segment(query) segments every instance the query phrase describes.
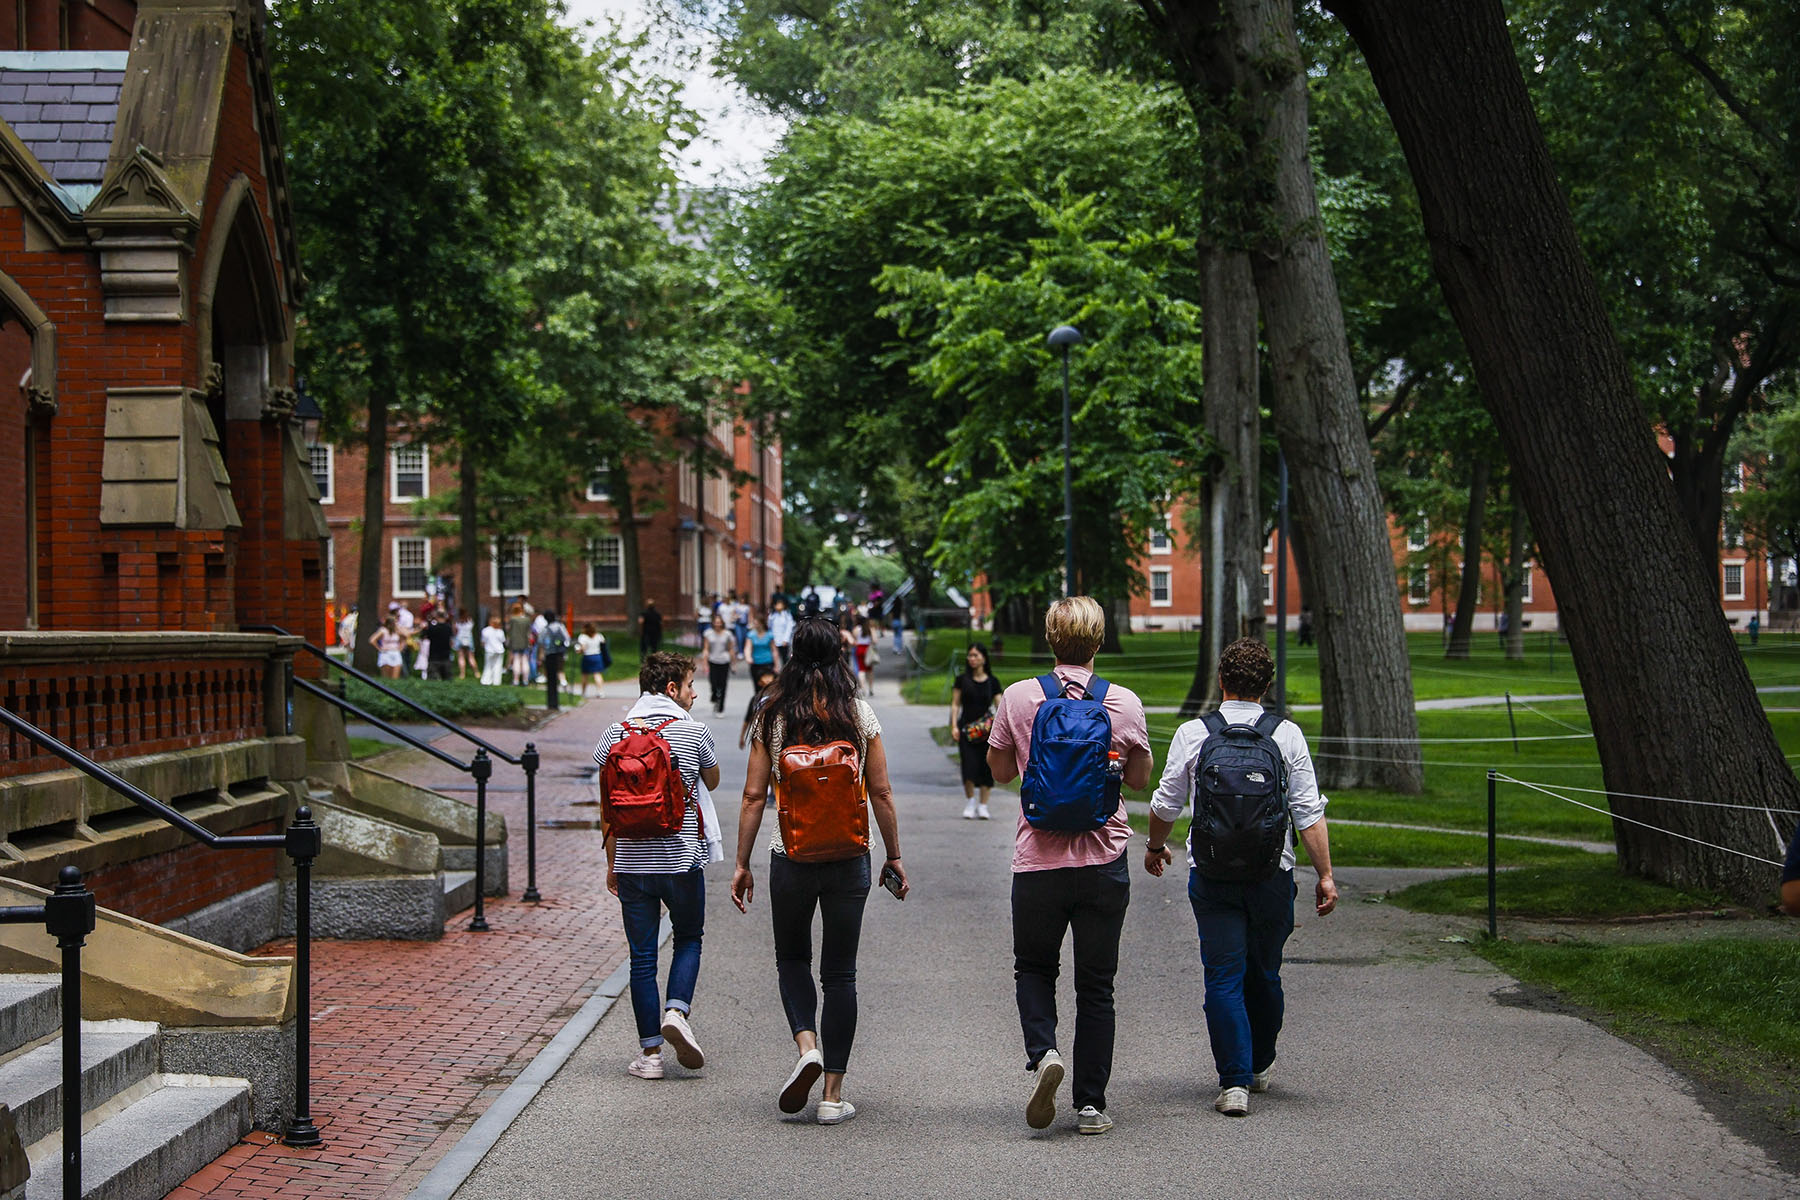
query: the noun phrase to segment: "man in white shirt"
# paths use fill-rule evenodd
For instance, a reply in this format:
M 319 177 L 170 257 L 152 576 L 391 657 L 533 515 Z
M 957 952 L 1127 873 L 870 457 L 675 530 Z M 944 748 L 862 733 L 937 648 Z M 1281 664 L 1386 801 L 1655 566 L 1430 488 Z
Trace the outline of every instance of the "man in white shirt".
M 794 615 L 788 610 L 785 598 L 778 596 L 773 600 L 773 607 L 768 619 L 768 631 L 771 635 L 776 653 L 778 667 L 784 667 L 790 655 L 795 626 Z
M 1189 846 L 1189 898 L 1197 920 L 1204 971 L 1205 1015 L 1221 1088 L 1214 1109 L 1229 1116 L 1247 1116 L 1249 1092 L 1265 1092 L 1285 1011 L 1279 974 L 1283 949 L 1292 929 L 1295 896 L 1293 835 L 1297 832 L 1316 870 L 1315 911 L 1322 917 L 1334 910 L 1338 897 L 1330 862 L 1325 805 L 1303 734 L 1293 722 L 1283 720 L 1268 733 L 1286 766 L 1289 822 L 1277 865 L 1263 877 L 1244 881 L 1215 877 L 1197 867 L 1192 837 Z M 1153 797 L 1145 870 L 1158 877 L 1173 859 L 1166 840 L 1195 793 L 1195 776 L 1214 726 L 1255 725 L 1265 714 L 1260 702 L 1274 676 L 1268 647 L 1259 639 L 1245 638 L 1231 644 L 1220 654 L 1219 677 L 1223 699 L 1217 716 L 1183 723 L 1172 740 L 1162 778 Z

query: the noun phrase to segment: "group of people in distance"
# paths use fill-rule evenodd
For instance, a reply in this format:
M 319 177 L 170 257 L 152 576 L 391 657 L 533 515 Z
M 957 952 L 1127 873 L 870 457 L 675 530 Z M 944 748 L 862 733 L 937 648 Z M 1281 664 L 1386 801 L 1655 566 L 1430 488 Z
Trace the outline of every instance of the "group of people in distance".
M 1136 695 L 1095 673 L 1105 614 L 1091 597 L 1070 597 L 1051 605 L 1044 628 L 1057 662 L 1051 671 L 1000 690 L 980 646 L 971 648 L 953 716 L 973 816 L 987 817 L 988 787 L 1021 778 L 1011 886 L 1015 994 L 1029 1077 L 1023 1110 L 1031 1129 L 1049 1127 L 1067 1073 L 1080 1134 L 1104 1134 L 1114 1126 L 1106 1102 L 1115 1045 L 1114 981 L 1130 891 L 1130 825 L 1121 791 L 1148 787 L 1154 768 L 1143 705 Z M 822 1079 L 816 1121 L 836 1125 L 857 1113 L 843 1091 L 857 1024 L 856 967 L 865 904 L 876 883 L 903 900 L 910 889 L 879 719 L 860 695 L 834 622 L 801 618 L 790 654 L 749 720 L 749 752 L 730 895 L 744 913 L 758 893 L 752 858 L 772 803 L 766 894 L 773 924 L 778 992 L 797 1051 L 792 1071 L 773 1090 L 781 1113 L 800 1113 Z M 1207 1023 L 1220 1086 L 1213 1107 L 1229 1117 L 1248 1113 L 1250 1093 L 1267 1091 L 1284 1011 L 1279 965 L 1294 923 L 1296 832 L 1315 868 L 1314 911 L 1326 916 L 1337 904 L 1321 795 L 1300 729 L 1260 707 L 1274 670 L 1265 644 L 1246 638 L 1225 648 L 1219 667 L 1221 709 L 1180 727 L 1153 797 L 1142 867 L 1158 877 L 1174 859 L 1167 837 L 1192 803 L 1188 893 L 1200 939 Z M 711 790 L 719 780 L 719 754 L 706 727 L 692 717 L 694 662 L 658 652 L 643 662 L 638 703 L 596 746 L 611 891 L 619 896 L 631 952 L 631 996 L 640 1046 L 629 1073 L 648 1080 L 664 1077 L 664 1046 L 690 1071 L 706 1063 L 691 1020 L 704 925 L 704 867 L 725 857 Z M 1072 930 L 1076 1015 L 1069 1070 L 1059 1049 L 1056 991 L 1065 936 Z M 657 984 L 657 932 L 666 908 L 675 946 L 665 994 Z M 817 982 L 813 974 L 812 924 L 823 916 Z M 969 779 L 971 746 L 977 746 L 989 774 Z M 870 812 L 885 856 L 877 872 L 871 851 Z

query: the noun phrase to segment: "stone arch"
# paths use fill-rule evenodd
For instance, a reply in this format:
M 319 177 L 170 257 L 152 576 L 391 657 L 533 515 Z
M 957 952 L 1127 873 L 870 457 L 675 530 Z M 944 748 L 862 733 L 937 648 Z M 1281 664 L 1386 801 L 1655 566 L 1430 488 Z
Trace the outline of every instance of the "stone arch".
M 202 386 L 208 385 L 216 365 L 230 373 L 231 365 L 218 362 L 219 347 L 258 344 L 263 348 L 262 386 L 285 386 L 292 360 L 292 329 L 285 292 L 250 179 L 239 173 L 229 182 L 218 205 L 194 295 L 194 309 Z M 248 302 L 229 308 L 223 318 L 229 328 L 221 329 L 217 305 L 222 285 L 229 297 Z M 239 401 L 248 404 L 248 395 Z
M 52 415 L 56 408 L 56 366 L 55 327 L 43 311 L 11 276 L 0 270 L 0 324 L 9 318 L 17 320 L 31 339 L 30 382 L 26 387 L 28 404 L 35 415 Z

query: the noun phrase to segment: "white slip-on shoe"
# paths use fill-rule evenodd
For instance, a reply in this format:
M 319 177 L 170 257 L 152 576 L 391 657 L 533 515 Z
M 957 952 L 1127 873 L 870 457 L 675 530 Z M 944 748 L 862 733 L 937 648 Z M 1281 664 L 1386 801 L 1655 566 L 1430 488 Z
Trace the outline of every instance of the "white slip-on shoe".
M 1035 1130 L 1048 1127 L 1055 1118 L 1055 1096 L 1066 1071 L 1057 1050 L 1051 1049 L 1046 1052 L 1033 1072 L 1033 1086 L 1026 1111 L 1028 1125 Z
M 682 1067 L 691 1070 L 702 1068 L 705 1064 L 705 1056 L 696 1041 L 688 1021 L 679 1010 L 670 1009 L 665 1011 L 661 1031 L 666 1043 L 674 1047 L 677 1060 Z
M 966 805 L 962 815 L 964 820 L 972 820 L 976 818 L 976 800 L 970 799 Z
M 1091 1105 L 1083 1107 L 1078 1114 L 1077 1126 L 1079 1133 L 1086 1135 L 1097 1135 L 1109 1132 L 1113 1127 L 1113 1120 L 1104 1112 Z
M 805 1106 L 812 1086 L 818 1081 L 823 1071 L 822 1053 L 815 1048 L 802 1053 L 779 1094 L 778 1105 L 781 1112 L 790 1114 L 800 1112 Z
M 987 820 L 992 819 L 988 804 L 979 804 L 976 816 L 981 820 Z
M 664 1078 L 664 1067 L 660 1054 L 654 1055 L 640 1053 L 628 1067 L 628 1073 L 636 1077 L 649 1080 L 658 1080 Z
M 1271 1068 L 1253 1074 L 1251 1083 L 1248 1090 L 1255 1095 L 1267 1092 L 1269 1088 L 1269 1077 Z
M 852 1103 L 846 1100 L 840 1101 L 821 1101 L 817 1108 L 817 1122 L 822 1125 L 836 1125 L 849 1120 L 855 1116 L 857 1111 Z
M 1215 1102 L 1215 1110 L 1227 1116 L 1241 1117 L 1247 1115 L 1249 1106 L 1247 1089 L 1243 1087 L 1226 1087 L 1221 1090 Z

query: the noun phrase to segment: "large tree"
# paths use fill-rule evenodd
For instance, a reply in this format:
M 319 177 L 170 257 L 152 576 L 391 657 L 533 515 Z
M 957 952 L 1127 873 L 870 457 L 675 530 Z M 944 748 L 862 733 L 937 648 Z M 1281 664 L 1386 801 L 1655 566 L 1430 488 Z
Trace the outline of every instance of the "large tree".
M 1203 129 L 1221 122 L 1242 144 L 1243 170 L 1234 203 L 1243 209 L 1238 221 L 1254 234 L 1250 263 L 1273 382 L 1272 420 L 1292 475 L 1296 537 L 1306 563 L 1307 599 L 1318 619 L 1323 742 L 1334 755 L 1320 770 L 1328 786 L 1377 786 L 1415 792 L 1423 786 L 1405 628 L 1396 600 L 1386 511 L 1370 450 L 1317 198 L 1309 146 L 1305 65 L 1299 49 L 1290 0 L 1140 0 L 1154 27 L 1159 31 Z
M 1466 343 L 1545 559 L 1586 698 L 1611 800 L 1621 864 L 1628 870 L 1750 899 L 1765 895 L 1773 875 L 1758 859 L 1776 859 L 1790 820 L 1773 812 L 1800 809 L 1800 788 L 1778 745 L 1718 604 L 1705 561 L 1689 534 L 1664 461 L 1643 419 L 1637 386 L 1582 250 L 1520 72 L 1499 0 L 1328 0 L 1364 52 L 1412 169 L 1437 276 Z M 1749 805 L 1723 809 L 1644 797 Z

